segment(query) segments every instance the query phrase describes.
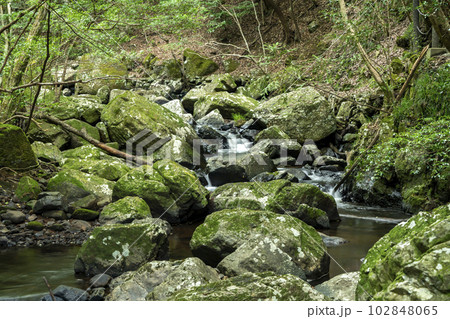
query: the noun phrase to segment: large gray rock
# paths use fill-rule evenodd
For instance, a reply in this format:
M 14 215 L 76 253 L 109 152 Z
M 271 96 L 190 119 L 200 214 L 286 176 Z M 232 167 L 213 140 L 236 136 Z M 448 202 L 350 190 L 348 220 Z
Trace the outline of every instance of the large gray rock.
M 356 288 L 359 280 L 359 272 L 349 272 L 351 273 L 346 273 L 336 276 L 329 280 L 319 285 L 315 286 L 316 290 L 333 300 L 346 301 L 354 301 Z
M 220 272 L 228 276 L 232 276 L 241 275 L 248 272 L 257 273 L 268 271 L 271 271 L 278 275 L 290 274 L 305 280 L 306 278 L 304 271 L 292 260 L 292 258 L 278 247 L 276 241 L 264 236 L 254 236 L 232 253 L 224 258 L 217 266 Z
M 248 241 L 250 237 L 259 235 L 266 236 L 280 249 L 291 257 L 294 263 L 302 269 L 308 278 L 318 278 L 327 273 L 329 265 L 329 258 L 326 253 L 326 249 L 319 234 L 311 227 L 299 220 L 290 216 L 282 216 L 273 212 L 238 209 L 230 209 L 213 213 L 206 218 L 204 223 L 196 228 L 190 242 L 190 246 L 194 255 L 200 258 L 208 264 L 215 266 L 242 245 Z
M 121 224 L 107 225 L 95 228 L 88 239 L 84 242 L 77 255 L 74 267 L 75 272 L 91 276 L 105 272 L 109 275 L 115 277 L 127 271 L 133 270 L 137 269 L 146 262 L 158 259 L 166 259 L 168 256 L 168 237 L 171 231 L 171 227 L 168 223 L 161 220 L 157 220 L 147 219 L 145 223 L 137 224 Z
M 19 224 L 25 221 L 26 219 L 26 215 L 20 211 L 17 211 L 9 210 L 4 213 L 0 215 L 1 219 L 3 220 L 7 220 L 13 223 L 14 224 Z
M 273 98 L 262 104 L 254 111 L 254 116 L 258 118 L 268 126 L 276 125 L 290 137 L 298 140 L 302 144 L 307 138 L 316 141 L 320 140 L 335 132 L 336 128 L 336 121 L 333 110 L 329 103 L 321 94 L 311 87 L 305 87 L 289 93 L 282 94 Z
M 322 301 L 329 300 L 325 296 L 313 289 L 308 283 L 297 277 L 290 275 L 276 275 L 270 272 L 255 274 L 249 273 L 218 282 L 182 290 L 173 294 L 169 300 L 175 301 L 277 301 Z
M 209 160 L 207 165 L 209 173 L 209 177 L 212 185 L 217 186 L 223 185 L 227 183 L 244 182 L 249 180 L 244 167 L 239 165 L 236 163 L 231 164 L 231 163 L 226 161 L 219 157 Z
M 384 236 L 370 249 L 360 270 L 360 278 L 356 292 L 356 300 L 400 300 L 404 301 L 411 300 L 450 300 L 450 289 L 449 282 L 450 274 L 450 203 L 436 209 L 431 212 L 421 212 L 393 228 L 389 233 Z
M 224 119 L 220 113 L 220 111 L 216 109 L 196 121 L 198 125 L 202 125 L 211 126 L 217 128 L 219 128 L 225 124 L 225 120 Z
M 88 297 L 89 296 L 87 292 L 81 289 L 62 285 L 59 286 L 53 290 L 53 294 L 55 298 L 56 301 L 87 301 Z M 42 297 L 41 301 L 52 301 L 52 299 L 50 295 L 49 294 Z
M 46 211 L 53 210 L 59 210 L 63 208 L 63 196 L 61 193 L 57 192 L 41 192 L 38 199 L 33 207 L 33 212 L 37 214 L 40 214 Z
M 199 259 L 194 257 L 176 261 L 154 261 L 144 265 L 134 272 L 127 273 L 114 280 L 111 284 L 113 288 L 107 299 L 113 301 L 120 301 L 131 300 L 135 301 L 144 300 L 165 300 L 175 293 L 180 290 L 205 284 L 219 281 L 219 275 L 214 269 L 206 265 Z
M 276 167 L 272 160 L 265 153 L 261 152 L 251 152 L 243 157 L 237 161 L 237 166 L 242 167 L 244 170 L 248 179 L 251 179 L 259 174 L 266 172 L 276 172 Z

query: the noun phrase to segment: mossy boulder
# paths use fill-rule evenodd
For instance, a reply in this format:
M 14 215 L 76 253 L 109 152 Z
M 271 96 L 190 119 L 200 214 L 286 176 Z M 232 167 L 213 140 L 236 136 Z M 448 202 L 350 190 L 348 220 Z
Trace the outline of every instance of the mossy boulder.
M 315 290 L 306 282 L 299 278 L 291 275 L 276 275 L 270 271 L 264 273 L 254 274 L 250 273 L 217 282 L 207 284 L 182 290 L 172 295 L 168 300 L 175 301 L 271 301 L 325 301 L 329 299 Z
M 254 140 L 255 144 L 262 140 L 267 139 L 290 139 L 289 135 L 288 135 L 284 132 L 276 125 L 275 125 L 263 130 L 256 135 Z
M 73 213 L 71 217 L 74 219 L 89 221 L 91 221 L 96 220 L 99 216 L 99 212 L 93 210 L 82 208 L 77 208 Z
M 117 199 L 129 196 L 137 196 L 145 200 L 154 214 L 172 223 L 179 223 L 198 216 L 203 213 L 208 204 L 208 197 L 209 193 L 201 184 L 194 172 L 176 163 L 169 160 L 162 160 L 153 164 L 153 166 L 142 166 L 133 170 L 118 180 L 114 188 L 113 196 Z
M 165 159 L 171 160 L 187 168 L 192 169 L 204 166 L 205 162 L 204 156 L 189 144 L 185 141 L 174 136 L 171 140 L 166 143 L 153 153 L 153 159 L 151 160 L 157 161 Z
M 267 95 L 270 93 L 269 86 L 270 88 L 270 83 L 271 81 L 270 76 L 263 76 L 252 80 L 243 87 L 240 87 L 238 90 L 239 93 L 258 100 Z
M 218 273 L 212 268 L 206 265 L 198 258 L 192 257 L 184 260 L 168 261 L 154 261 L 147 263 L 134 272 L 127 273 L 115 279 L 111 284 L 114 288 L 108 296 L 106 300 L 113 301 L 122 301 L 129 300 L 133 301 L 148 300 L 166 300 L 174 293 L 183 289 L 194 287 L 212 282 L 216 282 L 220 281 Z
M 106 124 L 111 141 L 117 142 L 123 147 L 129 139 L 134 137 L 145 130 L 149 130 L 147 135 L 153 134 L 156 140 L 174 135 L 192 145 L 192 140 L 198 137 L 190 125 L 184 122 L 182 118 L 156 103 L 150 102 L 145 98 L 132 92 L 126 92 L 116 97 L 106 106 L 101 115 L 102 121 Z M 144 150 L 147 145 L 143 145 Z
M 240 207 L 249 209 L 264 210 L 268 210 L 282 214 L 288 214 L 301 219 L 305 222 L 315 227 L 326 227 L 330 225 L 328 221 L 334 221 L 339 219 L 336 202 L 332 196 L 323 192 L 316 186 L 308 184 L 303 184 L 292 183 L 286 180 L 281 179 L 268 182 L 259 182 L 237 183 L 229 184 L 218 187 L 211 195 L 211 206 L 213 210 L 231 209 Z
M 292 92 L 279 95 L 261 104 L 254 112 L 254 116 L 258 118 L 269 127 L 276 125 L 289 136 L 301 143 L 308 139 L 316 141 L 323 139 L 336 131 L 336 121 L 332 107 L 324 97 L 312 87 L 305 87 Z
M 262 152 L 257 152 L 255 151 L 243 156 L 242 158 L 237 161 L 236 165 L 243 168 L 245 172 L 248 179 L 251 179 L 256 176 L 262 173 L 267 172 L 276 172 L 276 167 L 272 160 L 269 156 Z
M 315 286 L 315 289 L 321 293 L 329 297 L 333 300 L 340 301 L 354 301 L 356 288 L 358 284 L 359 278 L 359 272 L 351 272 L 349 273 L 344 273 L 336 276 L 325 282 Z
M 27 223 L 26 228 L 32 230 L 36 231 L 40 231 L 44 229 L 44 225 L 41 222 L 37 221 L 32 221 Z
M 57 146 L 50 143 L 44 143 L 39 141 L 35 141 L 31 146 L 33 151 L 36 155 L 38 159 L 46 162 L 50 162 L 55 163 L 59 165 L 61 163 L 62 159 L 62 153 Z
M 101 100 L 94 96 L 88 96 L 86 97 L 66 97 L 62 98 L 60 102 L 54 104 L 49 108 L 48 112 L 52 115 L 61 120 L 76 119 L 85 121 L 90 124 L 94 124 L 99 121 L 102 110 L 104 106 L 101 104 Z
M 393 228 L 389 233 L 384 236 L 370 249 L 360 270 L 360 278 L 356 293 L 357 300 L 430 300 L 450 300 L 449 286 L 450 268 L 450 205 L 446 204 L 430 212 L 421 212 Z
M 178 79 L 182 78 L 182 71 L 181 73 L 182 62 L 179 61 L 174 59 L 170 59 L 163 62 L 163 67 L 164 71 L 163 72 L 165 77 L 169 79 Z
M 214 61 L 203 56 L 189 49 L 185 49 L 183 53 L 185 72 L 189 78 L 193 78 L 199 76 L 205 76 L 209 75 L 213 73 L 218 69 L 218 65 Z
M 220 74 L 216 75 L 212 75 L 206 80 L 211 82 L 206 84 L 203 88 L 204 91 L 209 93 L 226 91 L 227 92 L 233 92 L 236 90 L 237 86 L 233 78 L 230 74 Z
M 291 216 L 282 216 L 273 212 L 252 210 L 238 208 L 219 211 L 207 216 L 204 223 L 194 231 L 190 244 L 193 254 L 212 266 L 216 266 L 219 262 L 232 253 L 242 245 L 249 240 L 250 236 L 262 235 L 273 241 L 277 247 L 290 256 L 295 264 L 303 270 L 308 278 L 318 278 L 328 272 L 329 264 L 329 258 L 326 253 L 326 249 L 320 236 L 314 228 Z
M 64 169 L 57 174 L 49 180 L 47 187 L 48 191 L 59 191 L 59 189 L 64 183 L 68 183 L 87 191 L 91 192 L 98 197 L 103 198 L 101 197 L 111 198 L 114 185 L 114 182 L 109 181 L 100 177 L 82 172 L 78 170 Z
M 238 61 L 231 59 L 227 59 L 223 61 L 224 67 L 225 72 L 230 73 L 234 71 L 239 68 L 240 64 Z
M 168 237 L 170 233 L 170 226 L 162 220 L 157 223 L 129 224 L 121 224 L 107 225 L 95 228 L 88 239 L 84 242 L 77 255 L 74 267 L 75 273 L 82 273 L 88 276 L 92 276 L 101 273 L 105 273 L 113 277 L 116 277 L 126 271 L 135 270 L 146 262 L 167 257 L 168 251 Z
M 200 97 L 194 105 L 194 118 L 199 119 L 203 117 L 212 111 L 216 109 L 220 112 L 223 117 L 227 119 L 233 119 L 233 114 L 239 114 L 244 116 L 248 114 L 258 106 L 258 102 L 255 100 L 246 96 L 238 94 L 231 94 L 227 92 L 214 92 L 216 93 L 205 94 Z
M 69 119 L 71 120 L 67 120 L 64 122 L 77 130 L 84 132 L 89 136 L 97 140 L 100 140 L 100 134 L 97 128 L 85 122 L 75 119 Z M 90 143 L 88 142 L 82 138 L 72 133 L 70 133 L 71 141 L 71 147 L 74 148 L 84 145 L 88 145 Z
M 45 143 L 50 143 L 54 145 L 60 149 L 68 145 L 71 139 L 69 134 L 63 130 L 60 126 L 56 125 L 43 121 L 37 121 L 35 124 L 34 121 L 30 125 L 29 130 L 27 134 L 31 142 L 35 142 L 37 141 Z
M 14 169 L 30 169 L 36 167 L 38 164 L 36 156 L 33 151 L 30 143 L 22 129 L 16 126 L 7 124 L 0 124 L 0 167 L 8 167 Z
M 88 83 L 77 83 L 76 88 L 78 94 L 90 94 L 95 95 L 101 87 L 106 85 L 111 89 L 126 89 L 130 87 L 130 85 L 125 78 L 128 76 L 127 66 L 117 61 L 117 59 L 111 60 L 103 59 L 86 53 L 81 59 L 79 68 L 77 70 L 77 80 L 90 80 Z M 110 77 L 110 79 L 100 79 L 92 80 L 94 78 L 99 78 L 102 77 Z
M 149 206 L 147 204 L 144 200 L 138 197 L 127 196 L 123 198 L 104 207 L 102 211 L 100 216 L 99 221 L 103 223 L 129 223 L 137 219 L 143 219 L 147 218 L 152 217 Z
M 23 202 L 27 202 L 31 200 L 36 199 L 41 191 L 41 189 L 39 183 L 32 178 L 28 176 L 25 176 L 20 179 L 16 189 L 15 194 L 18 199 Z
M 63 152 L 64 158 L 62 164 L 62 168 L 76 170 L 95 175 L 102 178 L 112 181 L 116 181 L 130 171 L 131 169 L 125 162 L 124 160 L 107 155 L 99 149 L 91 145 L 86 145 Z

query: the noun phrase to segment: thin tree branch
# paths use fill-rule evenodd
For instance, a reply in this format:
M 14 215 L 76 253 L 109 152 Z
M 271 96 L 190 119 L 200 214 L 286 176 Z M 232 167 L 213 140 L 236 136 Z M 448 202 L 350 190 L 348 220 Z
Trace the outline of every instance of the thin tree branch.
M 40 79 L 41 83 L 44 79 L 45 73 L 48 61 L 50 57 L 50 39 L 51 17 L 51 13 L 48 7 L 47 8 L 47 24 L 46 45 L 46 56 L 44 60 L 41 72 Z M 24 132 L 27 133 L 28 129 L 29 129 L 37 101 L 41 91 L 42 86 L 38 86 L 31 108 L 28 122 L 27 123 Z
M 46 1 L 44 1 L 39 4 L 32 6 L 25 10 L 19 13 L 18 17 L 17 18 L 1 28 L 0 29 L 0 35 L 6 30 L 8 29 L 19 21 L 23 16 L 37 8 L 38 8 Z

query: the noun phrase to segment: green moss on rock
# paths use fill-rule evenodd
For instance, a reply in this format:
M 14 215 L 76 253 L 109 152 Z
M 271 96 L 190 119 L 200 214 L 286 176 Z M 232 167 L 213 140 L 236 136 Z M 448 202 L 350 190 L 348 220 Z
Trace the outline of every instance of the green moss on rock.
M 359 300 L 450 300 L 450 296 L 447 278 L 450 276 L 450 261 L 448 257 L 450 252 L 450 205 L 444 205 L 430 212 L 422 212 L 393 228 L 389 233 L 384 236 L 370 249 L 360 270 L 360 278 L 355 297 Z
M 218 69 L 218 65 L 212 60 L 202 56 L 199 54 L 189 49 L 185 49 L 183 53 L 184 61 L 185 72 L 188 77 L 193 78 L 197 76 L 205 76 L 214 73 Z
M 16 126 L 7 124 L 0 124 L 0 167 L 8 167 L 14 169 L 30 169 L 36 167 L 38 164 L 36 156 L 33 151 L 29 142 L 22 129 Z
M 106 85 L 111 89 L 125 89 L 129 88 L 129 84 L 125 78 L 129 74 L 126 65 L 117 61 L 117 59 L 111 60 L 104 59 L 88 54 L 81 57 L 80 65 L 77 71 L 77 80 L 90 80 L 88 83 L 78 83 L 76 86 L 77 93 L 82 94 L 90 94 L 95 95 L 101 87 Z M 100 78 L 103 77 L 112 77 L 109 79 L 100 79 L 92 80 L 94 78 Z
M 307 283 L 300 278 L 290 275 L 276 275 L 270 271 L 265 273 L 253 274 L 249 273 L 229 279 L 194 287 L 179 291 L 172 295 L 168 300 L 177 301 L 324 301 L 329 299 L 315 290 Z
M 255 116 L 269 127 L 276 125 L 289 136 L 301 143 L 308 139 L 315 141 L 321 140 L 335 132 L 336 128 L 336 121 L 333 110 L 329 103 L 321 94 L 311 87 L 305 87 L 292 92 L 279 95 L 261 104 L 254 112 Z
M 60 149 L 66 146 L 70 141 L 70 137 L 68 133 L 63 130 L 60 126 L 48 123 L 44 121 L 37 121 L 37 125 L 34 121 L 30 124 L 30 128 L 27 134 L 31 142 L 39 141 L 45 143 L 50 143 L 56 146 Z
M 147 204 L 144 200 L 138 197 L 127 196 L 123 198 L 104 207 L 101 213 L 100 218 L 100 222 L 107 223 L 129 223 L 136 219 L 143 219 L 147 218 L 152 217 L 149 206 Z
M 84 242 L 77 255 L 75 263 L 75 272 L 84 274 L 90 276 L 105 272 L 113 277 L 117 276 L 126 271 L 135 270 L 146 262 L 157 259 L 168 254 L 168 236 L 171 230 L 154 223 L 146 223 L 144 224 L 123 224 L 107 225 L 95 228 L 88 239 Z
M 176 163 L 169 160 L 157 161 L 153 166 L 142 166 L 133 170 L 118 180 L 114 188 L 113 196 L 118 199 L 128 196 L 137 196 L 145 200 L 154 214 L 174 223 L 178 223 L 202 214 L 208 203 L 208 197 L 209 193 L 201 184 L 194 172 Z
M 212 111 L 216 109 L 220 112 L 223 117 L 227 119 L 233 119 L 233 114 L 240 114 L 244 116 L 248 114 L 258 106 L 258 102 L 255 100 L 246 96 L 238 94 L 231 94 L 227 92 L 214 92 L 216 93 L 205 94 L 201 96 L 194 105 L 194 118 L 199 119 L 203 117 Z
M 241 245 L 247 241 L 249 237 L 259 235 L 269 237 L 272 241 L 277 243 L 277 247 L 290 256 L 295 263 L 303 269 L 308 278 L 316 278 L 328 272 L 329 260 L 326 249 L 320 236 L 314 229 L 296 218 L 289 216 L 284 216 L 268 211 L 258 211 L 242 209 L 228 209 L 212 213 L 206 218 L 204 223 L 194 231 L 190 244 L 193 254 L 212 266 L 216 266 L 221 260 L 233 252 Z
M 115 183 L 94 175 L 89 174 L 81 172 L 77 170 L 66 169 L 59 172 L 59 173 L 49 180 L 47 187 L 48 191 L 58 191 L 60 185 L 64 183 L 69 183 L 80 188 L 88 191 L 92 193 L 98 197 L 105 197 L 110 198 L 112 195 L 112 191 Z
M 41 222 L 37 221 L 32 221 L 27 223 L 26 228 L 29 229 L 36 231 L 40 231 L 44 229 L 44 225 Z
M 333 221 L 338 220 L 339 216 L 335 200 L 331 195 L 324 193 L 316 186 L 308 184 L 297 184 L 281 179 L 262 183 L 258 182 L 236 183 L 228 184 L 218 187 L 211 195 L 211 206 L 213 210 L 240 208 L 260 210 L 268 210 L 282 214 L 288 214 L 299 218 L 311 225 L 315 226 L 324 227 L 326 223 L 325 219 Z M 309 206 L 308 210 L 304 205 Z
M 100 135 L 98 129 L 92 126 L 85 122 L 75 119 L 71 119 L 66 121 L 65 122 L 65 123 L 80 131 L 84 132 L 91 137 L 97 140 L 100 140 Z M 70 133 L 71 139 L 71 146 L 74 147 L 78 147 L 83 145 L 87 145 L 90 143 L 80 137 Z
M 93 210 L 81 208 L 78 209 L 76 209 L 73 213 L 71 218 L 76 219 L 88 221 L 92 221 L 98 218 L 99 216 L 99 212 Z
M 62 154 L 58 147 L 57 146 L 50 143 L 45 143 L 37 141 L 31 145 L 31 146 L 38 159 L 39 159 L 46 162 L 50 162 L 58 164 L 60 164 L 62 160 Z
M 30 177 L 29 176 L 25 176 L 20 179 L 16 189 L 15 194 L 19 200 L 23 202 L 27 202 L 30 200 L 37 199 L 38 195 L 41 191 L 41 189 L 39 183 Z
M 156 137 L 161 138 L 170 137 L 174 135 L 190 144 L 197 135 L 191 126 L 184 122 L 182 118 L 156 103 L 150 102 L 144 97 L 132 92 L 125 92 L 116 97 L 106 106 L 101 115 L 102 121 L 106 124 L 111 141 L 118 142 L 121 146 L 125 145 L 126 141 L 140 133 L 144 130 L 148 130 L 149 135 L 153 133 Z

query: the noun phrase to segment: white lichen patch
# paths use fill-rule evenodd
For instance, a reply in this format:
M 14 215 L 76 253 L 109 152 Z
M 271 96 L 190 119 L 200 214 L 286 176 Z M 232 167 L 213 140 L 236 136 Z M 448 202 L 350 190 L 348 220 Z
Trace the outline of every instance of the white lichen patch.
M 416 225 L 415 221 L 412 221 L 408 227 L 410 229 L 411 229 L 416 226 Z
M 122 257 L 120 252 L 119 251 L 115 251 L 112 253 L 112 257 L 115 259 L 120 259 Z
M 296 237 L 300 236 L 300 232 L 297 230 L 293 228 L 290 229 L 291 231 L 294 235 Z
M 129 249 L 129 244 L 127 243 L 123 245 L 122 246 L 122 250 L 123 248 L 122 255 L 122 256 L 127 257 L 128 257 L 130 252 Z

